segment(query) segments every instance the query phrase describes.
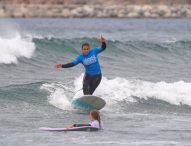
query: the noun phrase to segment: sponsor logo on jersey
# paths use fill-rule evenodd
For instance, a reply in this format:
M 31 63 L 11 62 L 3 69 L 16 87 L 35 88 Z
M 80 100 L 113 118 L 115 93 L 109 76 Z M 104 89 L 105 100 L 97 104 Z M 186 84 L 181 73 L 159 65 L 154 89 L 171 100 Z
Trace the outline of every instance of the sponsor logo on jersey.
M 83 64 L 85 65 L 89 65 L 97 62 L 97 59 L 95 55 L 94 55 L 90 57 L 82 60 Z

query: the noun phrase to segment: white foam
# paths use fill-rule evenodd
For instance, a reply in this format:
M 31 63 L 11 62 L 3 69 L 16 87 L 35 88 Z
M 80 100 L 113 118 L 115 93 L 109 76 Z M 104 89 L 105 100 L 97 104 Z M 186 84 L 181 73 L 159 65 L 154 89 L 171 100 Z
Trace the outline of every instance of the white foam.
M 131 84 L 129 84 L 128 80 L 126 80 L 122 78 L 117 78 L 110 80 L 104 77 L 103 77 L 101 82 L 100 84 L 94 93 L 94 95 L 100 96 L 104 98 L 106 100 L 107 104 L 112 103 L 116 101 L 123 100 L 128 100 L 129 102 L 133 102 L 136 101 L 132 98 L 128 98 L 126 97 L 130 97 L 132 93 L 131 92 Z M 81 76 L 74 81 L 75 90 L 82 88 L 83 73 Z M 75 95 L 75 98 L 78 97 L 83 94 L 82 90 Z
M 136 86 L 136 91 L 134 95 L 139 97 L 147 99 L 148 98 L 154 98 L 165 101 L 172 104 L 179 105 L 183 104 L 191 106 L 191 83 L 187 83 L 183 81 L 180 81 L 172 83 L 161 82 L 155 83 L 147 82 L 143 81 L 145 82 L 139 82 L 141 83 Z
M 128 80 L 124 78 L 121 78 L 117 77 L 113 79 L 108 79 L 104 77 L 103 78 L 99 86 L 96 90 L 94 94 L 102 97 L 106 100 L 107 104 L 112 104 L 116 102 L 114 101 L 122 101 L 124 100 L 128 102 L 136 102 L 136 100 L 132 97 L 134 96 L 145 99 L 146 100 L 149 98 L 153 98 L 165 101 L 171 104 L 179 105 L 183 104 L 191 106 L 191 83 L 187 83 L 183 81 L 179 81 L 171 83 L 163 82 L 165 81 L 157 82 L 157 83 L 145 81 L 137 80 Z M 76 79 L 74 83 L 75 87 L 76 90 L 81 88 L 82 87 L 82 83 L 83 75 L 80 76 L 80 77 Z
M 50 83 L 46 83 L 42 85 L 41 88 L 42 89 L 44 89 L 50 92 L 50 95 L 48 96 L 48 100 L 50 104 L 54 105 L 54 106 L 64 110 L 70 110 L 72 109 L 71 106 L 69 98 L 67 98 L 64 88 L 67 89 L 69 88 L 60 83 L 54 83 L 48 84 Z
M 120 101 L 132 102 L 136 102 L 136 99 L 133 98 L 133 96 L 147 100 L 149 98 L 154 98 L 156 99 L 165 101 L 171 104 L 178 105 L 184 104 L 187 105 L 191 106 L 191 83 L 187 83 L 183 81 L 174 82 L 174 83 L 161 82 L 157 82 L 157 83 L 145 81 L 137 80 L 128 80 L 124 78 L 117 77 L 112 79 L 108 79 L 105 77 L 103 77 L 101 82 L 99 86 L 93 94 L 101 97 L 105 99 L 107 104 L 107 107 L 114 107 L 109 105 L 111 105 L 115 104 Z M 73 95 L 75 99 L 76 98 L 82 95 L 83 95 L 82 89 L 74 95 L 74 92 L 82 88 L 83 73 L 82 75 L 74 80 L 74 89 L 65 85 L 62 83 L 47 83 L 42 85 L 41 89 L 45 89 L 49 91 L 50 92 L 50 96 L 48 98 L 49 103 L 61 109 L 68 110 L 72 110 L 71 106 L 70 99 L 69 100 L 65 93 L 72 90 L 73 92 L 71 96 L 71 99 Z
M 9 64 L 13 63 L 17 63 L 18 62 L 18 58 L 21 57 L 31 58 L 35 50 L 35 44 L 33 43 L 31 38 L 21 38 L 21 35 L 18 33 L 14 34 L 14 36 L 12 37 L 6 37 L 0 36 L 0 63 Z

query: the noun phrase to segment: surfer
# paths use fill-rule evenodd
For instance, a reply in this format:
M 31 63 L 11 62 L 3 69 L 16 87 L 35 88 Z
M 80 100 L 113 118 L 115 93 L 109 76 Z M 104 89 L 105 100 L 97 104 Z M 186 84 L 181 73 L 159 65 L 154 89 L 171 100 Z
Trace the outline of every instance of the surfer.
M 67 127 L 70 128 L 77 127 L 90 126 L 94 128 L 97 128 L 99 130 L 103 129 L 103 124 L 101 120 L 99 111 L 97 110 L 91 110 L 89 115 L 90 121 L 90 123 L 88 124 L 73 124 Z
M 85 68 L 85 74 L 83 80 L 83 91 L 84 95 L 92 95 L 93 93 L 100 83 L 102 78 L 101 70 L 98 58 L 98 54 L 105 50 L 106 48 L 105 38 L 101 36 L 99 40 L 100 43 L 102 44 L 100 48 L 95 48 L 91 49 L 89 44 L 87 43 L 83 43 L 82 46 L 82 53 L 78 56 L 71 62 L 66 64 L 57 64 L 56 63 L 55 68 L 69 68 L 74 66 L 80 63 L 82 63 Z

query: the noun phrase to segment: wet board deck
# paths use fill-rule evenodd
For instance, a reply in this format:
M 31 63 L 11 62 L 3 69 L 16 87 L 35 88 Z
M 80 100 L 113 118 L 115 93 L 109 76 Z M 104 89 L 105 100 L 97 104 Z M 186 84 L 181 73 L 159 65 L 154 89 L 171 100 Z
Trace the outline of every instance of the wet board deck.
M 48 131 L 57 132 L 72 131 L 98 131 L 98 128 L 93 127 L 89 126 L 81 126 L 83 127 L 79 127 L 67 128 L 58 128 L 44 127 L 40 127 L 39 129 L 43 131 Z
M 74 108 L 87 110 L 89 111 L 95 109 L 99 110 L 103 108 L 104 107 L 106 103 L 105 100 L 97 96 L 89 95 L 85 95 L 78 98 L 75 98 L 72 100 L 72 104 Z

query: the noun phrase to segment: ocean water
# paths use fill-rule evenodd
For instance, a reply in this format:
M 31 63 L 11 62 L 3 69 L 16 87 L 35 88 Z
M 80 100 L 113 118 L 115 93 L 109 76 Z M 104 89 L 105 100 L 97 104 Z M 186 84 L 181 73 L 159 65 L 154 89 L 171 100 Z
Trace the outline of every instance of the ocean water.
M 72 145 L 106 145 L 159 146 L 166 145 L 170 146 L 191 145 L 191 45 L 191 20 L 181 19 L 103 19 L 0 19 L 0 146 L 49 146 Z M 65 127 L 72 123 L 89 123 L 88 115 L 80 113 L 73 108 L 70 103 L 71 99 L 82 94 L 82 82 L 84 70 L 82 65 L 67 69 L 58 70 L 54 68 L 54 64 L 59 63 L 67 63 L 73 60 L 81 51 L 80 47 L 83 42 L 89 42 L 92 47 L 99 47 L 98 37 L 103 34 L 107 41 L 107 49 L 99 57 L 102 69 L 103 78 L 101 83 L 94 94 L 105 99 L 107 104 L 101 111 L 101 117 L 104 124 L 104 130 L 97 132 L 48 132 L 40 131 L 38 127 Z

